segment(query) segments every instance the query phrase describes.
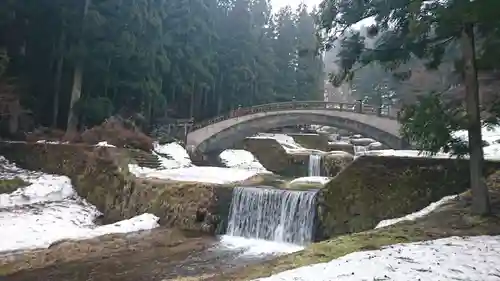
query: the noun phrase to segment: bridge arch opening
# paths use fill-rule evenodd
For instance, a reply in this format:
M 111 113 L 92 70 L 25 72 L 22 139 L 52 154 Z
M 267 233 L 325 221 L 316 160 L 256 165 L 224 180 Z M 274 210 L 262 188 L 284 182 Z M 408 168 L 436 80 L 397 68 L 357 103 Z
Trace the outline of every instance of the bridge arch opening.
M 356 113 L 348 112 L 322 111 L 324 112 L 305 111 L 283 111 L 279 112 L 254 114 L 259 116 L 249 116 L 232 118 L 232 120 L 226 120 L 218 123 L 226 122 L 226 124 L 213 124 L 197 130 L 188 134 L 188 146 L 197 151 L 203 153 L 219 152 L 230 147 L 246 138 L 265 131 L 275 128 L 304 124 L 312 124 L 335 127 L 347 130 L 373 138 L 391 148 L 398 149 L 404 145 L 399 135 L 399 126 L 396 120 L 387 119 L 371 115 L 365 115 L 353 117 Z M 379 124 L 377 125 L 376 118 L 392 122 L 390 126 Z

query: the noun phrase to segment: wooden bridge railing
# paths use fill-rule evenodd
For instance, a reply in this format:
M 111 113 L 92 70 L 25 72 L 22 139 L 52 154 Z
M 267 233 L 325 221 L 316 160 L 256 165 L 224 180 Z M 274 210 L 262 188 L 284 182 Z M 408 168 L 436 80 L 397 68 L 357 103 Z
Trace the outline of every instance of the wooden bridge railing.
M 196 123 L 192 126 L 191 131 L 196 130 L 207 126 L 216 123 L 229 119 L 262 112 L 270 112 L 290 110 L 327 110 L 351 112 L 362 114 L 371 115 L 392 119 L 397 119 L 397 111 L 387 106 L 380 107 L 367 104 L 363 104 L 359 102 L 353 103 L 332 102 L 316 101 L 294 101 L 290 102 L 272 103 L 243 108 L 240 108 L 233 110 L 226 114 L 211 119 Z

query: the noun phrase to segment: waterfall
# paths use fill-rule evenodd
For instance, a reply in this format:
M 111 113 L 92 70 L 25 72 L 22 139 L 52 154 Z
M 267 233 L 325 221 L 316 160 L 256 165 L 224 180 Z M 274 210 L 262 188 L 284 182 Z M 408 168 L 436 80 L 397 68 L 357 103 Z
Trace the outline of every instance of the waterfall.
M 309 155 L 308 172 L 308 176 L 314 176 L 318 177 L 321 176 L 321 155 L 315 154 L 311 154 Z
M 315 217 L 315 205 L 316 191 L 293 191 L 267 188 L 263 187 L 234 187 L 227 231 L 227 235 L 268 240 L 279 242 L 291 243 L 301 245 L 311 242 L 313 234 L 313 229 Z

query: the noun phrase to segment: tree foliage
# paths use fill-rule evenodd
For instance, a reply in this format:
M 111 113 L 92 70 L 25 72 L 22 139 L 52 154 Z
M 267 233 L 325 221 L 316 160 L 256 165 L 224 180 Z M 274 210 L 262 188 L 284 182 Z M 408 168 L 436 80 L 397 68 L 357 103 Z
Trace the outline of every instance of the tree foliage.
M 330 35 L 329 46 L 339 38 L 342 49 L 339 53 L 340 71 L 333 76 L 336 83 L 353 78 L 358 70 L 375 63 L 392 72 L 398 72 L 417 60 L 423 61 L 427 68 L 433 70 L 439 69 L 444 64 L 450 65 L 450 56 L 465 92 L 465 98 L 457 103 L 457 95 L 449 95 L 455 90 L 451 86 L 440 94 L 430 90 L 413 104 L 407 104 L 401 113 L 402 134 L 422 149 L 429 150 L 434 153 L 442 149 L 460 154 L 468 153 L 470 157 L 471 188 L 473 195 L 473 210 L 480 215 L 490 212 L 488 192 L 484 182 L 481 130 L 482 125 L 478 81 L 478 70 L 495 71 L 500 61 L 498 49 L 500 38 L 500 2 L 495 0 L 448 0 L 444 1 L 412 0 L 324 0 L 321 6 L 320 25 Z M 366 46 L 365 37 L 358 31 L 352 30 L 352 25 L 368 19 L 372 23 L 366 35 L 378 38 L 372 46 Z M 468 142 L 455 138 L 452 133 L 460 129 L 468 129 Z M 488 122 L 497 122 L 499 114 L 489 111 Z M 481 108 L 490 111 L 498 107 L 482 103 Z M 403 72 L 410 73 L 399 77 L 411 78 L 411 69 Z
M 313 15 L 302 5 L 296 12 L 287 7 L 273 14 L 268 0 L 180 0 L 176 1 L 158 0 L 91 0 L 84 16 L 85 1 L 43 0 L 8 0 L 0 2 L 0 51 L 0 70 L 6 77 L 17 78 L 18 90 L 28 97 L 23 106 L 32 109 L 39 124 L 64 128 L 68 114 L 75 68 L 82 67 L 81 97 L 72 110 L 78 115 L 80 127 L 92 125 L 113 114 L 141 114 L 149 124 L 162 117 L 205 119 L 241 106 L 296 99 L 316 99 L 321 97 L 322 65 L 317 49 L 318 43 Z
M 352 79 L 353 89 L 357 88 L 361 98 L 373 99 L 381 87 L 385 95 L 394 97 L 403 102 L 410 101 L 417 104 L 408 105 L 406 113 L 401 115 L 406 128 L 403 133 L 421 147 L 436 152 L 456 141 L 452 137 L 451 130 L 468 129 L 468 122 L 454 120 L 458 117 L 465 118 L 465 104 L 456 102 L 457 83 L 459 87 L 464 76 L 464 61 L 460 48 L 461 32 L 465 23 L 473 24 L 476 35 L 477 55 L 477 64 L 479 71 L 493 71 L 500 62 L 500 57 L 497 47 L 500 40 L 500 12 L 492 12 L 496 7 L 500 7 L 500 2 L 492 0 L 477 1 L 459 0 L 440 1 L 406 0 L 383 1 L 373 0 L 368 1 L 324 0 L 321 6 L 320 25 L 330 36 L 327 45 L 331 46 L 335 44 L 341 46 L 338 56 L 339 71 L 335 72 L 333 80 L 340 82 Z M 434 124 L 429 120 L 440 119 L 443 136 L 436 134 Z M 498 114 L 494 112 L 495 118 L 488 118 L 488 122 L 496 122 Z M 366 29 L 352 26 L 365 23 Z M 453 152 L 464 153 L 460 148 Z M 423 95 L 431 95 L 428 97 L 418 97 Z

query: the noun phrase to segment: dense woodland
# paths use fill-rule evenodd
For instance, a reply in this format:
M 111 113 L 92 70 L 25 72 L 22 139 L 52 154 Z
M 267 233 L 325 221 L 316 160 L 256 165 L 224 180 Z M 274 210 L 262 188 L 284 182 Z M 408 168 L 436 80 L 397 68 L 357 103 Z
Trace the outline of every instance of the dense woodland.
M 313 12 L 308 12 L 307 6 L 300 6 L 296 11 L 287 6 L 274 15 L 268 0 L 180 0 L 176 1 L 158 0 L 2 0 L 0 4 L 0 90 L 4 100 L 11 100 L 13 95 L 20 98 L 21 107 L 31 114 L 34 125 L 73 130 L 98 124 L 110 115 L 137 116 L 148 125 L 161 118 L 194 118 L 198 120 L 214 116 L 238 107 L 280 101 L 321 99 L 324 78 L 322 61 L 318 52 L 318 39 Z

